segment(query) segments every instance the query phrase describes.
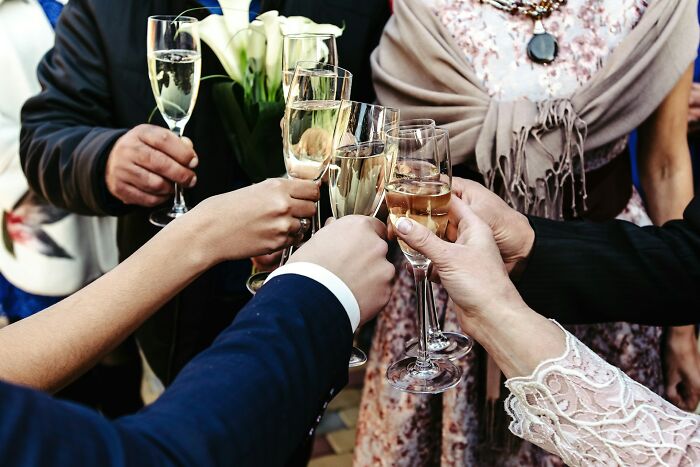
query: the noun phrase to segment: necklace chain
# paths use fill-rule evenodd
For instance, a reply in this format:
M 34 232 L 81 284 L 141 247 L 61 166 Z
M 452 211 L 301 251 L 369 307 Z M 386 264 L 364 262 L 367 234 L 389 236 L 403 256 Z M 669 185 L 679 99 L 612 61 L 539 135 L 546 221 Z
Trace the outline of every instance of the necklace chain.
M 539 19 L 547 17 L 554 11 L 559 9 L 562 5 L 566 4 L 566 0 L 479 0 L 483 3 L 486 3 L 494 7 L 512 14 L 519 14 L 529 16 L 535 19 Z

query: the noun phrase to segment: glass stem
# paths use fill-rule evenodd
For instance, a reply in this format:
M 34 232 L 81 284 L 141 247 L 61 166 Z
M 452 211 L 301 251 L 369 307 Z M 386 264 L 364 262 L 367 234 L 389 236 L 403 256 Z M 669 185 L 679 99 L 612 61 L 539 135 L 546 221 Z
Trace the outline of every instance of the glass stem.
M 316 211 L 312 219 L 312 235 L 314 235 L 322 227 L 319 206 L 319 202 L 315 202 L 316 207 Z
M 417 303 L 419 334 L 419 347 L 416 362 L 416 371 L 424 370 L 431 367 L 431 363 L 429 359 L 428 348 L 428 338 L 429 326 L 426 305 L 426 291 L 428 266 L 419 266 L 413 265 L 414 278 L 416 283 L 417 299 Z
M 429 337 L 435 334 L 440 334 L 441 332 L 434 296 L 432 284 L 426 280 L 426 296 L 428 311 L 428 333 Z
M 172 212 L 179 214 L 183 214 L 187 212 L 187 207 L 185 201 L 184 195 L 184 191 L 181 185 L 175 182 L 174 187 L 174 202 Z M 171 130 L 178 138 L 182 138 L 182 128 L 176 125 Z
M 281 267 L 285 265 L 291 256 L 293 249 L 292 245 L 283 250 L 279 265 L 279 267 Z

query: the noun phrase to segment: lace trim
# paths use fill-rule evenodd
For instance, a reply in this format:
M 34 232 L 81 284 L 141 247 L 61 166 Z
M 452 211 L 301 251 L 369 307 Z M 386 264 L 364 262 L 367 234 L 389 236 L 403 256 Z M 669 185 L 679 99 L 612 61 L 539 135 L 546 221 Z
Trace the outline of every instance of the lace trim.
M 516 435 L 560 456 L 568 464 L 573 466 L 586 465 L 687 466 L 700 464 L 700 417 L 680 410 L 645 387 L 633 381 L 617 368 L 610 365 L 555 322 L 565 335 L 566 349 L 563 355 L 541 362 L 531 376 L 508 379 L 506 385 L 511 393 L 505 401 L 505 409 L 512 420 L 510 430 Z

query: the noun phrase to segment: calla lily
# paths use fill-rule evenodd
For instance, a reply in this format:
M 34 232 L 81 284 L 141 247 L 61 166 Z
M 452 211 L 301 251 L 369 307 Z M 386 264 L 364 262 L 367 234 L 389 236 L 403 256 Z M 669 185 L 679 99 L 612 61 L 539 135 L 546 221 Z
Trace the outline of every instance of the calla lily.
M 228 75 L 237 83 L 243 84 L 245 68 L 245 48 L 242 49 L 234 47 L 234 40 L 241 35 L 233 36 L 230 34 L 223 17 L 219 15 L 210 15 L 200 22 L 199 29 L 200 38 L 209 46 L 216 55 Z
M 308 18 L 300 16 L 292 16 L 281 19 L 281 27 L 283 35 L 309 33 L 314 34 L 331 34 L 337 37 L 341 36 L 343 32 L 343 29 L 331 24 L 317 24 Z
M 275 95 L 281 85 L 282 75 L 282 51 L 283 39 L 278 12 L 273 10 L 265 13 L 259 16 L 258 20 L 262 21 L 267 39 L 267 49 L 265 63 L 267 78 L 268 95 Z
M 317 24 L 305 17 L 297 16 L 287 18 L 279 15 L 277 11 L 268 11 L 249 24 L 249 12 L 250 0 L 219 0 L 224 15 L 212 14 L 199 23 L 200 38 L 214 51 L 228 75 L 244 88 L 246 100 L 250 99 L 254 102 L 266 101 L 275 102 L 278 98 L 282 80 L 282 56 L 283 34 L 308 33 L 342 35 L 342 29 L 330 24 Z M 302 56 L 317 60 L 325 61 L 329 52 L 324 44 L 321 48 L 309 46 L 309 50 L 300 51 Z
M 248 27 L 249 21 L 249 9 L 251 0 L 219 0 L 219 4 L 222 9 L 224 20 L 231 36 L 235 36 L 239 31 Z
M 247 57 L 249 70 L 255 73 L 259 73 L 264 69 L 266 54 L 266 36 L 263 21 L 255 20 L 250 24 L 249 29 L 247 52 Z

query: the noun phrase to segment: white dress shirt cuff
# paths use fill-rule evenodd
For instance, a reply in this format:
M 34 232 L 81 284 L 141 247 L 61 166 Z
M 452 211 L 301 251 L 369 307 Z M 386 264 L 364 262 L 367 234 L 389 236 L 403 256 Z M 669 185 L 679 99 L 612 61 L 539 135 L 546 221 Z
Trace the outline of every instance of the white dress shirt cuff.
M 273 278 L 285 274 L 295 274 L 304 276 L 313 280 L 326 287 L 339 301 L 344 308 L 350 321 L 353 333 L 354 333 L 360 323 L 360 312 L 359 305 L 351 290 L 343 281 L 334 274 L 323 267 L 313 263 L 301 262 L 297 262 L 284 265 L 271 273 L 267 278 L 266 283 Z

